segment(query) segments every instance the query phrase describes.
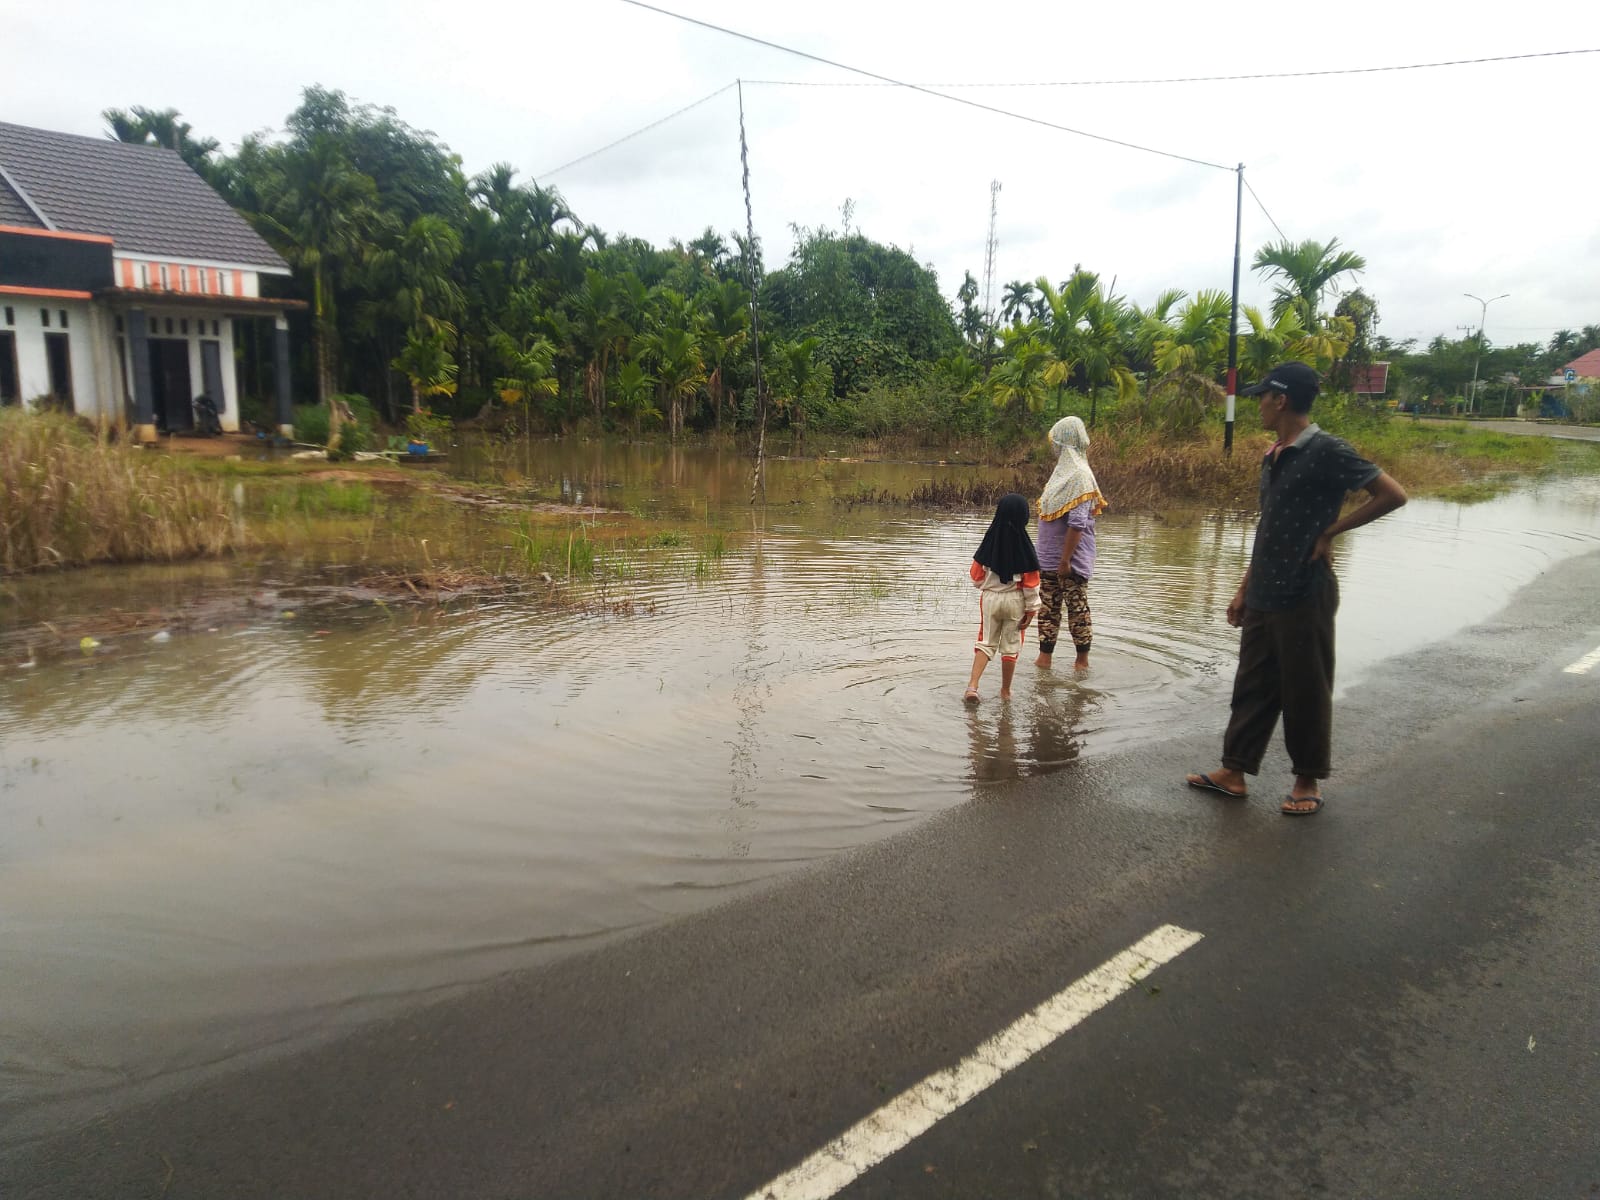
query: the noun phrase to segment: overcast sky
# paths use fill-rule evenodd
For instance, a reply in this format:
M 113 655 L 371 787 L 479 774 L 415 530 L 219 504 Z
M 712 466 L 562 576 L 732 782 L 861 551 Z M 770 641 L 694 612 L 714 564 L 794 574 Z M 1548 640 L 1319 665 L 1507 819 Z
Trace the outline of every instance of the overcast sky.
M 735 90 L 578 165 L 555 169 L 741 78 L 841 85 L 869 80 L 612 0 L 567 3 L 278 0 L 267 8 L 174 0 L 41 6 L 3 0 L 7 67 L 0 75 L 0 119 L 87 134 L 102 133 L 101 109 L 114 106 L 178 107 L 198 132 L 233 147 L 246 132 L 280 127 L 307 83 L 336 87 L 433 132 L 459 154 L 469 175 L 499 160 L 559 189 L 583 221 L 657 242 L 743 228 Z M 1554 329 L 1600 323 L 1600 158 L 1591 133 L 1600 93 L 1600 54 L 1396 72 L 1143 86 L 948 88 L 956 95 L 1061 125 L 1221 165 L 1245 164 L 1247 180 L 1288 238 L 1337 239 L 1369 260 L 1361 285 L 1380 302 L 1382 334 L 1423 339 L 1478 324 L 1481 298 L 1510 293 L 1487 310 L 1491 342 L 1546 341 Z M 899 88 L 744 85 L 755 222 L 771 267 L 788 257 L 792 225 L 837 227 L 847 197 L 860 230 L 932 264 L 948 297 L 969 269 L 982 282 L 991 180 L 1001 181 L 994 297 L 1011 278 L 1063 280 L 1079 262 L 1143 305 L 1165 287 L 1229 288 L 1234 234 L 1234 173 L 1091 140 Z M 1095 80 L 1344 69 L 1600 47 L 1600 5 L 1584 0 L 1451 7 L 1365 0 L 1326 5 L 1266 3 L 1021 4 L 665 0 L 660 6 L 906 82 L 936 84 Z M 1265 304 L 1270 290 L 1248 270 L 1253 250 L 1278 235 L 1247 190 L 1243 215 L 1244 303 Z

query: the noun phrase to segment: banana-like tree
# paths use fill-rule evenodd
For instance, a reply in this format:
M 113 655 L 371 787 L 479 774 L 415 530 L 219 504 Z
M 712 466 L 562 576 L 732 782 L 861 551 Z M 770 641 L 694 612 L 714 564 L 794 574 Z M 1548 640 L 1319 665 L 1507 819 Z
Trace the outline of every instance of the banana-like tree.
M 1287 239 L 1259 248 L 1251 268 L 1276 281 L 1271 311 L 1275 319 L 1291 307 L 1297 312 L 1306 331 L 1316 330 L 1323 293 L 1330 290 L 1338 294 L 1340 276 L 1356 274 L 1366 269 L 1367 263 L 1361 255 L 1339 248 L 1338 237 L 1324 244 L 1311 238 L 1297 243 Z

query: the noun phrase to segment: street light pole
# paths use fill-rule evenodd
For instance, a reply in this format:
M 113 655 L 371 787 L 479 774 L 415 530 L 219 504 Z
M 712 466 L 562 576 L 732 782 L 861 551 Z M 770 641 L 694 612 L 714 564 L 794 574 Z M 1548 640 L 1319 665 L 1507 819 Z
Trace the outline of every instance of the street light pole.
M 1508 298 L 1510 294 L 1503 294 L 1485 300 L 1473 294 L 1465 293 L 1466 298 L 1479 300 L 1481 309 L 1471 391 L 1469 395 L 1468 412 L 1472 412 L 1475 406 L 1476 392 L 1476 386 L 1484 339 L 1484 326 L 1488 304 L 1502 298 Z

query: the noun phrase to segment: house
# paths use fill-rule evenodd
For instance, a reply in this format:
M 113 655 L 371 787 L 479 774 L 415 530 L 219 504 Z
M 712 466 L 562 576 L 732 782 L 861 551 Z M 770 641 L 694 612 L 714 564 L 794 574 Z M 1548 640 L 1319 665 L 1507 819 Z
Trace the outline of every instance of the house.
M 1600 378 L 1600 348 L 1588 352 L 1565 364 L 1559 373 L 1564 382 L 1570 377 L 1573 382 Z
M 203 393 L 213 401 L 225 430 L 239 429 L 239 391 L 234 352 L 236 321 L 273 321 L 277 422 L 284 433 L 292 421 L 287 313 L 305 302 L 262 297 L 261 276 L 290 274 L 286 262 L 175 151 L 0 122 L 0 404 L 28 404 L 43 399 L 81 415 L 130 424 L 143 441 L 194 428 L 194 398 Z

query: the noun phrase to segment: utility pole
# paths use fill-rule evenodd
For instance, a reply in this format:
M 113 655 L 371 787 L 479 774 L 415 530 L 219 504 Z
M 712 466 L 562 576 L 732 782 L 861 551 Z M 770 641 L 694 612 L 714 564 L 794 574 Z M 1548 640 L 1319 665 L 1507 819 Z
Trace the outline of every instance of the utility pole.
M 985 279 L 983 301 L 986 330 L 984 362 L 985 378 L 987 379 L 992 360 L 994 323 L 992 301 L 992 293 L 995 257 L 997 245 L 997 198 L 1001 188 L 1000 180 L 992 180 L 990 185 L 991 199 L 991 209 L 986 244 L 984 275 Z
M 1236 234 L 1233 263 L 1225 417 L 1224 454 L 1231 457 L 1235 426 L 1237 383 L 1238 316 L 1242 227 L 1242 197 L 1244 164 L 1240 163 L 1236 168 Z
M 1508 298 L 1509 294 L 1502 294 L 1485 300 L 1473 294 L 1468 293 L 1463 295 L 1469 298 L 1479 301 L 1481 306 L 1480 321 L 1478 332 L 1471 392 L 1468 398 L 1468 413 L 1472 412 L 1475 406 L 1476 386 L 1484 339 L 1484 326 L 1486 319 L 1486 311 L 1489 304 L 1501 298 Z

